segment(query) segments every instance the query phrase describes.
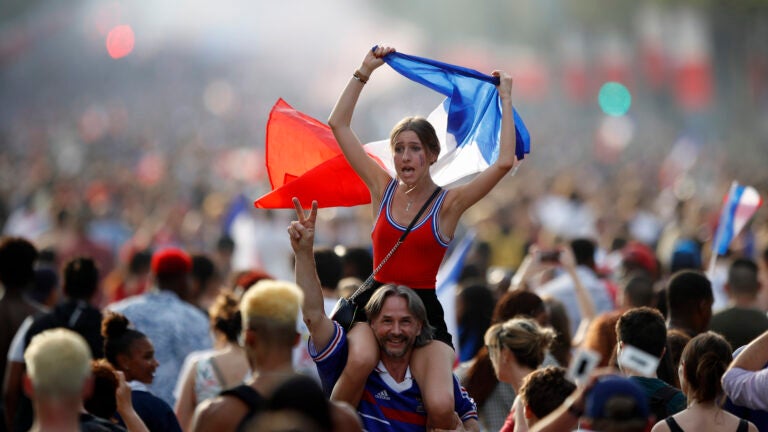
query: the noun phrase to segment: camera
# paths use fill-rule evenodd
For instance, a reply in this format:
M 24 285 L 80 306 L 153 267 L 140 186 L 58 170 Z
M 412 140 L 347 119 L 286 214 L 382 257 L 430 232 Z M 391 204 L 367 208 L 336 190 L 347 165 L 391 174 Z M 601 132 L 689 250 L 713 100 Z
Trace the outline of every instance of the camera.
M 553 250 L 549 251 L 542 251 L 539 253 L 539 257 L 540 261 L 545 262 L 559 262 L 560 260 L 560 251 L 558 250 Z

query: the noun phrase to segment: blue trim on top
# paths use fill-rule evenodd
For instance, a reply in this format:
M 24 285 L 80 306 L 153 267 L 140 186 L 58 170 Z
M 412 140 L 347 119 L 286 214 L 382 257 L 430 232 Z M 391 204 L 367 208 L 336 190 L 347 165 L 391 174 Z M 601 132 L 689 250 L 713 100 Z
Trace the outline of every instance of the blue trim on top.
M 441 208 L 448 191 L 444 189 L 439 195 L 434 206 L 434 211 L 435 215 L 432 219 L 432 228 L 433 234 L 438 243 L 444 247 L 448 247 L 451 240 L 444 241 L 440 233 L 439 228 L 439 211 Z
M 396 222 L 391 215 L 391 203 L 393 200 L 394 192 L 388 201 L 387 200 L 386 207 L 386 213 L 387 221 L 395 228 L 401 231 L 405 231 L 407 228 L 407 226 L 403 226 Z M 433 203 L 432 207 L 425 217 L 412 228 L 412 230 L 416 230 L 427 222 L 434 212 L 435 208 Z

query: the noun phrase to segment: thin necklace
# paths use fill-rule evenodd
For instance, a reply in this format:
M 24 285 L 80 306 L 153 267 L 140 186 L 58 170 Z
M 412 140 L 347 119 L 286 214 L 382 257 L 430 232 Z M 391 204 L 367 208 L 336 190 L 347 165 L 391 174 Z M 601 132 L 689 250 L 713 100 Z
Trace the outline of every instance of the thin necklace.
M 412 204 L 413 204 L 413 200 L 411 199 L 409 199 L 405 209 L 407 213 L 409 210 Z M 418 186 L 414 185 L 407 190 L 405 191 L 406 197 L 407 198 L 408 194 L 414 190 Z

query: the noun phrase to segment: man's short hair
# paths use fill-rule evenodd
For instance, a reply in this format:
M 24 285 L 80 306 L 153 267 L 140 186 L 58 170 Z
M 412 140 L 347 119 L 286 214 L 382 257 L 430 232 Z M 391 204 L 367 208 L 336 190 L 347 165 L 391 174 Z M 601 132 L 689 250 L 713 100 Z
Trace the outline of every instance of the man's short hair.
M 374 320 L 381 312 L 385 302 L 389 297 L 396 296 L 400 297 L 406 300 L 407 307 L 409 311 L 418 321 L 422 323 L 422 329 L 420 333 L 416 338 L 414 345 L 419 348 L 433 339 L 434 329 L 429 323 L 425 306 L 418 294 L 410 288 L 402 285 L 397 285 L 387 284 L 377 289 L 373 294 L 368 302 L 365 306 L 365 311 L 369 322 Z
M 0 280 L 6 289 L 16 289 L 31 282 L 34 277 L 34 265 L 35 261 L 38 257 L 38 252 L 34 245 L 26 239 L 19 237 L 5 237 L 0 239 Z
M 24 357 L 28 375 L 35 391 L 35 397 L 41 397 L 54 398 L 81 395 L 85 381 L 91 374 L 91 354 L 90 349 L 83 337 L 73 331 L 62 328 L 57 328 L 45 331 L 33 337 L 25 352 Z
M 621 282 L 621 286 L 624 298 L 628 303 L 634 307 L 649 306 L 653 306 L 656 296 L 654 289 L 654 281 L 644 272 L 637 272 L 627 275 Z
M 87 300 L 92 297 L 98 288 L 99 282 L 99 271 L 93 259 L 86 257 L 77 257 L 66 263 L 63 271 L 64 275 L 63 290 L 64 294 L 72 299 Z
M 758 268 L 756 264 L 753 260 L 746 258 L 739 258 L 734 260 L 729 268 L 727 281 L 729 289 L 733 292 L 739 294 L 753 295 L 757 293 L 760 287 L 760 283 L 758 277 Z
M 712 285 L 708 278 L 700 271 L 688 270 L 683 270 L 674 274 L 670 279 L 667 289 L 667 297 L 669 310 L 670 314 L 676 313 L 684 313 L 696 310 L 702 300 L 713 301 Z
M 576 385 L 566 378 L 566 371 L 563 367 L 550 366 L 535 370 L 524 377 L 520 391 L 520 397 L 524 404 L 528 406 L 535 416 L 540 419 L 544 418 L 562 404 L 569 395 L 576 389 Z
M 616 327 L 617 340 L 626 344 L 631 345 L 646 352 L 656 357 L 661 357 L 666 346 L 666 339 L 667 331 L 664 318 L 658 310 L 650 307 L 641 307 L 631 309 L 623 313 L 617 322 Z
M 192 277 L 202 288 L 211 281 L 219 277 L 218 270 L 213 260 L 207 254 L 191 254 L 192 264 L 191 271 Z
M 590 429 L 608 432 L 616 432 L 621 431 L 625 432 L 644 431 L 648 425 L 648 421 L 651 414 L 647 396 L 641 386 L 628 378 L 616 375 L 609 375 L 598 379 L 586 397 L 584 417 L 588 419 L 591 425 Z
M 578 265 L 583 265 L 590 266 L 594 265 L 595 254 L 596 250 L 595 242 L 591 239 L 587 238 L 578 238 L 571 241 L 570 246 L 573 252 L 575 260 Z
M 318 277 L 323 288 L 329 288 L 336 289 L 337 285 L 343 274 L 343 267 L 342 258 L 330 249 L 319 248 L 314 250 L 314 256 Z
M 243 322 L 243 329 L 250 329 L 259 331 L 259 336 L 268 340 L 275 342 L 293 345 L 295 341 L 293 337 L 296 333 L 296 328 L 299 310 L 303 301 L 304 295 L 300 288 L 295 284 L 287 281 L 269 280 L 264 279 L 258 282 L 247 290 L 240 302 L 240 310 Z

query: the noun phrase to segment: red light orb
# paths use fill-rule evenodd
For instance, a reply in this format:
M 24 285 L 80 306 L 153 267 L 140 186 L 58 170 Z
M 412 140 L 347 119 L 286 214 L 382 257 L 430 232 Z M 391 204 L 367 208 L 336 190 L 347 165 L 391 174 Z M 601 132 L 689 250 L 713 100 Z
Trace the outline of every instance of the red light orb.
M 110 30 L 107 36 L 106 43 L 107 53 L 114 59 L 118 59 L 129 55 L 133 50 L 135 42 L 135 36 L 132 28 L 128 25 L 118 25 Z

